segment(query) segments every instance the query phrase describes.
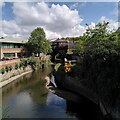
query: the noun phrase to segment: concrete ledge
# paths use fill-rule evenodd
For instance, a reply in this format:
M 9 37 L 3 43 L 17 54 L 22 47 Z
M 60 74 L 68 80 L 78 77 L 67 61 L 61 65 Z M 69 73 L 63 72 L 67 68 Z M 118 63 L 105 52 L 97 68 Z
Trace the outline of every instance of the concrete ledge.
M 1 88 L 6 85 L 10 83 L 18 78 L 27 74 L 33 71 L 31 70 L 26 72 L 20 74 L 20 75 L 15 76 L 9 79 L 2 82 L 0 82 L 0 88 Z
M 46 87 L 48 90 L 49 91 L 54 94 L 58 95 L 58 96 L 70 101 L 77 102 L 75 103 L 80 103 L 81 102 L 82 104 L 82 97 L 79 95 L 72 92 L 67 91 L 65 90 L 61 90 L 54 86 L 54 84 L 53 84 L 48 76 L 45 77 L 46 83 Z

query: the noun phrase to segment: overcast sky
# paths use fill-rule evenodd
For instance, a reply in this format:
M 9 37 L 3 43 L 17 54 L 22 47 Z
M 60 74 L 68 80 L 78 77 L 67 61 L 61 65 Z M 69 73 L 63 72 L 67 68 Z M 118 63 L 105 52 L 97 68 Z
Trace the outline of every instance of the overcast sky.
M 74 37 L 82 35 L 85 32 L 86 28 L 85 24 L 87 23 L 91 26 L 89 27 L 93 27 L 99 22 L 107 21 L 110 22 L 109 29 L 112 30 L 117 29 L 118 25 L 118 3 L 116 2 L 5 2 L 0 6 L 2 9 L 2 14 L 0 20 L 2 30 L 0 34 L 0 37 L 21 37 L 28 38 L 30 34 L 31 31 L 37 27 L 41 27 L 44 28 L 47 38 L 50 39 L 65 37 Z

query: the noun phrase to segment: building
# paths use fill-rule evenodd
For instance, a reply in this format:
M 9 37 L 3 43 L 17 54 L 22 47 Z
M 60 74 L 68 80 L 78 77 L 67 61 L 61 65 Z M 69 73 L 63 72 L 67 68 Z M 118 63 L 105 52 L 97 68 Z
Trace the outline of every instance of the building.
M 20 38 L 19 39 L 17 38 L 0 38 L 0 59 L 7 58 L 18 58 L 22 57 L 22 53 L 23 54 L 25 49 L 24 48 L 25 43 L 28 41 L 28 40 Z
M 53 49 L 57 47 L 59 48 L 62 47 L 68 47 L 70 49 L 74 49 L 76 45 L 77 42 L 73 40 L 69 40 L 61 39 L 57 39 L 57 40 L 50 42 L 52 43 L 52 47 Z
M 66 58 L 70 60 L 71 59 L 76 59 L 76 57 L 75 50 L 77 41 L 73 40 L 60 39 L 56 39 L 56 40 L 51 42 L 52 50 L 53 48 L 52 57 L 52 62 L 56 61 L 57 62 L 61 62 L 62 61 L 63 63 L 64 59 L 65 58 Z

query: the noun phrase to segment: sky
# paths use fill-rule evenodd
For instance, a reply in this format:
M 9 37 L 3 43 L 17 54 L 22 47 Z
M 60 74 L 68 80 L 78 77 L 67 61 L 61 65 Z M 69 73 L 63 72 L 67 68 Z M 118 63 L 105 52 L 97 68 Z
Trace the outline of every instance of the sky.
M 94 28 L 94 27 L 96 23 L 105 21 L 110 23 L 109 26 L 109 30 L 113 30 L 117 29 L 118 25 L 118 3 L 116 2 L 45 2 L 41 1 L 43 2 L 3 2 L 3 3 L 0 7 L 2 8 L 0 20 L 1 25 L 0 23 L 2 29 L 0 33 L 0 37 L 10 37 L 19 38 L 17 37 L 27 38 L 29 37 L 31 32 L 37 27 L 41 27 L 45 30 L 46 36 L 47 38 L 51 40 L 55 38 L 68 37 L 75 37 L 83 35 L 87 28 L 86 23 L 90 26 L 88 27 Z

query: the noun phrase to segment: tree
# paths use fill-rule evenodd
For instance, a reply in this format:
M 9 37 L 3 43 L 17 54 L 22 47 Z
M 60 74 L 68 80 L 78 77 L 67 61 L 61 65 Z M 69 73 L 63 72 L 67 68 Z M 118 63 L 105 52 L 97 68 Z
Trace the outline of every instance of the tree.
M 30 36 L 28 40 L 27 47 L 29 49 L 30 53 L 34 53 L 39 55 L 41 53 L 47 54 L 51 52 L 52 49 L 51 48 L 50 42 L 46 39 L 46 36 L 43 28 L 37 27 L 39 28 L 37 28 L 32 31 Z
M 44 45 L 43 50 L 44 52 L 43 53 L 47 54 L 52 52 L 52 50 L 51 43 L 47 40 L 43 42 L 43 47 Z
M 98 23 L 95 27 L 94 29 L 88 28 L 86 31 L 86 32 L 77 43 L 77 51 L 82 59 L 80 60 L 81 62 L 81 79 L 86 79 L 87 81 L 85 84 L 92 89 L 100 96 L 111 103 L 116 103 L 111 101 L 113 100 L 114 102 L 116 99 L 114 98 L 118 97 L 118 92 L 116 92 L 120 87 L 120 70 L 119 72 L 120 64 L 120 38 L 119 40 L 120 32 L 120 28 L 118 28 L 118 30 L 114 32 L 109 32 L 107 29 L 109 23 Z

